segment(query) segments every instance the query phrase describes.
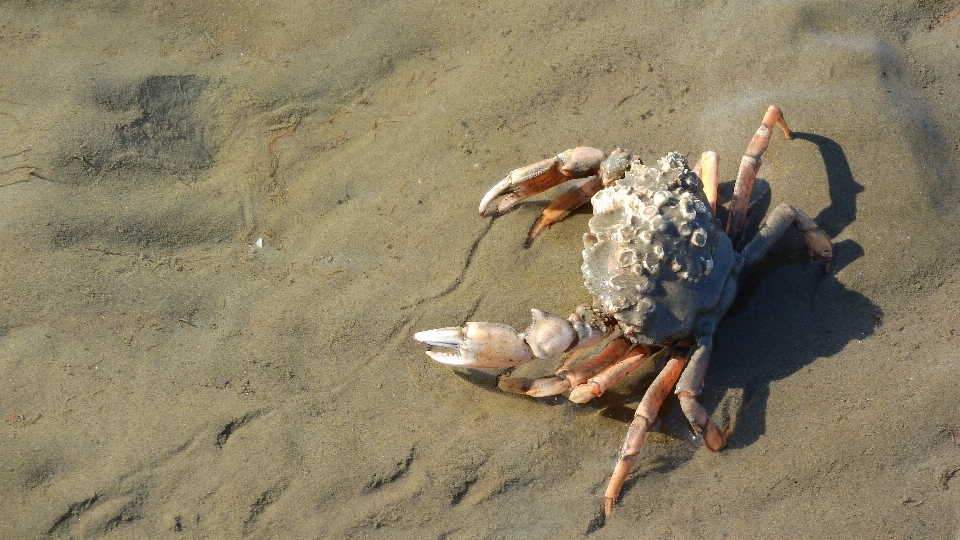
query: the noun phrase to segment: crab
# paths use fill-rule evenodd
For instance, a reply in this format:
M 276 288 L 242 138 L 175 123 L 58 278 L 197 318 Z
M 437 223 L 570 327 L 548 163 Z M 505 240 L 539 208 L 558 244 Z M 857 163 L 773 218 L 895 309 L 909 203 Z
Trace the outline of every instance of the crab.
M 502 198 L 493 213 L 501 214 L 532 195 L 571 180 L 574 185 L 545 209 L 530 232 L 530 240 L 589 200 L 594 210 L 584 237 L 582 272 L 594 303 L 581 305 L 567 318 L 533 308 L 531 325 L 520 333 L 507 324 L 479 322 L 415 333 L 414 339 L 431 345 L 455 350 L 428 350 L 430 358 L 445 364 L 483 368 L 508 368 L 539 359 L 553 359 L 580 349 L 595 348 L 596 353 L 573 365 L 569 360 L 554 375 L 531 380 L 502 375 L 497 385 L 504 391 L 539 397 L 563 394 L 572 402 L 584 403 L 594 399 L 646 361 L 666 362 L 640 401 L 619 452 L 618 459 L 604 495 L 604 514 L 609 516 L 664 400 L 673 389 L 695 435 L 712 451 L 724 449 L 731 434 L 730 426 L 719 429 L 699 401 L 716 329 L 735 297 L 746 271 L 761 261 L 791 225 L 800 230 L 812 258 L 821 261 L 828 270 L 834 253 L 830 239 L 803 210 L 783 203 L 770 212 L 753 238 L 743 238 L 754 180 L 776 124 L 788 139 L 793 138 L 779 107 L 771 104 L 743 156 L 724 224 L 717 217 L 718 153 L 706 151 L 691 170 L 685 156 L 672 151 L 650 167 L 628 151 L 617 149 L 608 154 L 596 148 L 578 147 L 511 172 L 482 198 L 479 210 L 483 217 L 495 199 Z

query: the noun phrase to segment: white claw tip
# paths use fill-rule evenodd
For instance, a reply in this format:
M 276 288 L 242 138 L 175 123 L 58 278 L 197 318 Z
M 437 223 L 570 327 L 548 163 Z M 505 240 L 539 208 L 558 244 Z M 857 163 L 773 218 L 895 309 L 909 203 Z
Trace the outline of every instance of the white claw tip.
M 438 346 L 455 348 L 460 346 L 463 341 L 463 335 L 462 330 L 458 327 L 449 327 L 418 332 L 414 336 L 415 340 L 431 345 Z
M 444 351 L 426 351 L 427 356 L 436 361 L 444 364 L 457 366 L 472 365 L 466 361 L 458 352 Z

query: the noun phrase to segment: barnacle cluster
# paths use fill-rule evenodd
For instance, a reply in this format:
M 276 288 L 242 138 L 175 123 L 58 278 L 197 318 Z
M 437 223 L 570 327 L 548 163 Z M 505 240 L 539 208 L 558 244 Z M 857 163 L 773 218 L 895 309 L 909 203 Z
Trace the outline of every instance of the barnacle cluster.
M 623 177 L 599 192 L 592 199 L 594 214 L 589 223 L 590 232 L 585 234 L 582 269 L 586 286 L 604 310 L 622 322 L 642 329 L 645 322 L 655 314 L 660 303 L 667 302 L 668 283 L 681 281 L 692 287 L 712 272 L 714 264 L 713 254 L 720 232 L 708 205 L 698 176 L 689 169 L 686 158 L 678 153 L 670 153 L 651 167 L 645 166 L 637 159 L 631 162 Z

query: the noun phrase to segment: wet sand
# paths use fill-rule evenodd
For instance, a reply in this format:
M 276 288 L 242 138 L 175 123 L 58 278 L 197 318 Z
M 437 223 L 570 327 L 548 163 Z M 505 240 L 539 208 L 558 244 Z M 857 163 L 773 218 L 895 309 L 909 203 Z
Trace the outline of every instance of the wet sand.
M 7 538 L 714 538 L 960 538 L 960 313 L 958 170 L 960 166 L 960 18 L 949 3 L 717 2 L 462 4 L 167 3 L 140 7 L 110 1 L 31 2 L 0 5 L 0 415 L 0 537 Z M 672 149 L 695 157 L 708 148 L 720 151 L 722 180 L 731 181 L 740 156 L 770 102 L 780 105 L 798 138 L 789 142 L 776 133 L 760 174 L 773 187 L 772 203 L 791 202 L 811 214 L 836 243 L 836 268 L 824 278 L 793 235 L 754 276 L 720 328 L 702 400 L 717 421 L 735 427 L 728 448 L 715 454 L 692 441 L 676 403 L 669 399 L 611 518 L 602 519 L 602 495 L 633 408 L 653 374 L 644 369 L 589 405 L 513 396 L 496 390 L 496 370 L 455 370 L 428 360 L 413 332 L 476 319 L 525 326 L 531 306 L 565 315 L 588 298 L 578 266 L 589 210 L 578 211 L 525 249 L 523 240 L 535 217 L 556 193 L 546 193 L 495 221 L 475 215 L 481 195 L 511 169 L 574 146 L 627 147 L 650 161 Z M 551 373 L 556 365 L 540 362 L 516 370 L 523 377 Z

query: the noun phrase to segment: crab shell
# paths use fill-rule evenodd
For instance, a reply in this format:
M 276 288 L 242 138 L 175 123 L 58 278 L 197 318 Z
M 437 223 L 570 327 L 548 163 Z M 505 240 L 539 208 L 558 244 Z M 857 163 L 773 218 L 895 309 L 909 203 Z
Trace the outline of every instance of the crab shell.
M 594 215 L 589 222 L 590 233 L 585 233 L 582 270 L 586 286 L 602 310 L 616 319 L 625 335 L 635 342 L 647 345 L 661 345 L 703 334 L 706 325 L 716 325 L 736 295 L 737 281 L 743 261 L 711 211 L 698 176 L 689 169 L 686 158 L 678 153 L 669 153 L 653 167 L 644 166 L 638 158 L 631 162 L 622 177 L 594 195 L 592 199 Z

